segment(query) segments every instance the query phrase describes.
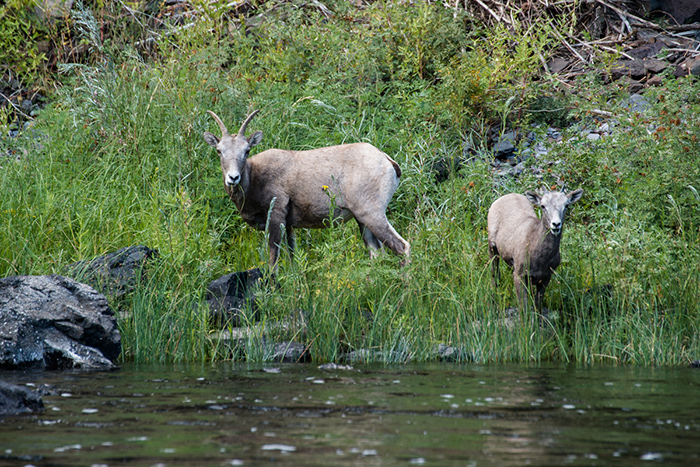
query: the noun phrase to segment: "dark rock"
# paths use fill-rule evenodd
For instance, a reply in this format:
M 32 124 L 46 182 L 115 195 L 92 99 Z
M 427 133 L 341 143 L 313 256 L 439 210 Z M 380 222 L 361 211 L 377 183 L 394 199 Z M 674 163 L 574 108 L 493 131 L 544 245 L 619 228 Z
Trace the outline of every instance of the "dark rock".
M 649 2 L 652 12 L 658 11 L 662 11 L 669 15 L 680 24 L 700 21 L 700 6 L 696 0 L 655 0 Z M 662 16 L 666 17 L 667 15 Z
M 643 84 L 639 81 L 624 76 L 616 81 L 616 82 L 621 88 L 626 89 L 631 93 L 636 93 L 643 89 Z
M 500 159 L 502 160 L 510 158 L 514 154 L 515 150 L 515 144 L 517 140 L 517 132 L 513 131 L 502 134 L 497 140 L 493 148 L 494 153 L 496 159 Z
M 104 295 L 100 294 L 91 287 L 63 276 L 51 275 L 47 276 L 13 276 L 0 279 L 0 368 L 13 369 L 31 368 L 56 369 L 93 369 L 106 370 L 116 368 L 112 361 L 121 354 L 121 340 L 115 316 Z
M 681 77 L 691 75 L 696 76 L 700 76 L 700 57 L 695 58 L 690 58 L 683 61 L 683 62 L 676 66 L 674 73 L 675 77 Z
M 80 261 L 67 266 L 66 275 L 83 282 L 87 283 L 112 298 L 118 298 L 134 290 L 143 271 L 144 265 L 150 260 L 157 257 L 159 251 L 141 245 L 122 248 L 117 251 L 90 260 Z
M 435 174 L 435 180 L 439 183 L 446 181 L 451 173 L 457 173 L 461 169 L 464 164 L 464 160 L 459 157 L 449 157 L 445 156 L 434 161 L 431 165 L 431 169 Z
M 40 412 L 44 410 L 44 405 L 38 393 L 24 386 L 19 386 L 0 381 L 0 415 L 15 415 L 36 412 Z
M 700 57 L 696 57 L 688 60 L 685 62 L 687 70 L 688 70 L 689 74 L 693 75 L 694 76 L 700 76 Z
M 659 86 L 663 84 L 663 78 L 660 76 L 652 76 L 644 83 L 648 86 Z
M 255 299 L 253 289 L 264 277 L 259 267 L 245 271 L 237 272 L 222 276 L 209 284 L 207 288 L 206 298 L 210 311 L 210 320 L 216 325 L 230 325 L 234 327 L 250 324 L 244 320 L 243 313 L 249 306 L 256 314 Z
M 657 74 L 661 72 L 670 66 L 670 65 L 667 61 L 650 58 L 642 60 L 642 62 L 647 72 L 651 74 Z
M 643 62 L 640 60 L 620 60 L 614 63 L 610 71 L 611 78 L 614 82 L 623 77 L 628 77 L 634 79 L 640 79 L 644 77 L 647 72 Z
M 632 49 L 626 53 L 636 59 L 649 59 L 654 57 L 666 46 L 660 41 L 656 41 L 654 42 L 645 44 L 639 47 Z

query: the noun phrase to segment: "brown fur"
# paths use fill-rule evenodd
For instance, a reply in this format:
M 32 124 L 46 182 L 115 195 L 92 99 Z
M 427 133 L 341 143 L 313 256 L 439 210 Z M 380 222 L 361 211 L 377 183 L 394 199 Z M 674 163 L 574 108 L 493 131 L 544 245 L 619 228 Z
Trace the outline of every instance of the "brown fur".
M 229 135 L 221 122 L 220 126 L 223 134 L 221 139 L 206 131 L 204 136 L 206 141 L 220 152 L 225 189 L 246 223 L 257 229 L 265 229 L 271 203 L 274 202 L 269 221 L 270 265 L 275 268 L 278 260 L 283 224 L 286 230 L 290 254 L 294 254 L 294 228 L 323 228 L 355 218 L 360 228 L 363 239 L 372 257 L 384 245 L 408 261 L 411 246 L 393 228 L 386 218 L 386 208 L 399 183 L 400 169 L 397 163 L 384 153 L 368 143 L 358 143 L 301 151 L 269 149 L 249 158 L 244 156 L 262 137 L 262 132 L 257 132 L 247 139 L 243 132 L 252 115 L 246 119 L 238 135 Z
M 525 287 L 535 287 L 535 307 L 541 309 L 543 295 L 554 271 L 560 264 L 560 244 L 565 210 L 568 205 L 579 200 L 583 191 L 579 189 L 566 195 L 556 192 L 551 192 L 541 197 L 535 193 L 527 192 L 525 196 L 520 194 L 508 194 L 496 200 L 489 209 L 488 218 L 488 243 L 494 283 L 496 287 L 499 275 L 499 258 L 513 269 L 514 285 L 520 308 L 525 305 L 526 295 Z M 542 219 L 537 218 L 533 203 L 542 207 Z

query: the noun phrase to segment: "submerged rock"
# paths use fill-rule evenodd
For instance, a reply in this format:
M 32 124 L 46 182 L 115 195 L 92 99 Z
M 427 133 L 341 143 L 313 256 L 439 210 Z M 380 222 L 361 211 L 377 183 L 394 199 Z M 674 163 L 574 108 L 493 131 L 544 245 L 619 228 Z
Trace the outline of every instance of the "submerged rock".
M 0 381 L 0 415 L 13 415 L 36 412 L 40 412 L 44 410 L 44 405 L 38 393 L 24 386 L 19 386 Z
M 40 368 L 49 370 L 74 369 L 108 370 L 116 368 L 112 361 L 121 354 L 121 339 L 114 314 L 105 297 L 89 286 L 59 275 L 43 276 L 13 276 L 0 279 L 0 368 L 9 369 Z

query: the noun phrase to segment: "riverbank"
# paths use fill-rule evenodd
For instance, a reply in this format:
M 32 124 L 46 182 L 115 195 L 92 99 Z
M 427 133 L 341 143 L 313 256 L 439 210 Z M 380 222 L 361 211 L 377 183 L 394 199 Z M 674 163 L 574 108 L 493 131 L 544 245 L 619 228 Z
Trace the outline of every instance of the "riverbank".
M 295 341 L 306 347 L 313 362 L 337 361 L 354 351 L 366 351 L 370 361 L 396 362 L 433 360 L 437 345 L 452 347 L 459 362 L 564 361 L 686 365 L 700 356 L 700 200 L 699 83 L 694 76 L 675 77 L 672 67 L 658 75 L 660 82 L 631 97 L 628 85 L 606 81 L 605 71 L 619 56 L 602 54 L 597 68 L 567 83 L 541 68 L 558 48 L 552 28 L 485 27 L 468 13 L 425 3 L 378 2 L 360 7 L 341 2 L 322 8 L 279 2 L 248 15 L 212 13 L 164 37 L 152 53 L 129 47 L 112 48 L 97 34 L 83 37 L 94 60 L 66 67 L 61 88 L 21 134 L 4 139 L 0 187 L 5 195 L 0 202 L 0 271 L 3 275 L 59 273 L 66 265 L 132 245 L 147 245 L 161 253 L 144 282 L 118 302 L 124 362 L 267 360 L 266 341 Z M 252 327 L 244 346 L 232 345 L 209 323 L 203 298 L 207 284 L 223 274 L 266 264 L 266 236 L 245 225 L 223 192 L 218 159 L 200 135 L 216 128 L 205 110 L 213 110 L 233 128 L 253 109 L 261 110 L 249 129 L 265 132 L 260 148 L 304 149 L 365 140 L 387 152 L 402 168 L 401 184 L 389 207 L 388 219 L 412 245 L 413 263 L 404 269 L 387 253 L 370 262 L 356 228 L 349 225 L 322 231 L 299 231 L 295 262 L 283 255 L 276 284 L 256 291 L 257 313 L 247 314 Z M 498 293 L 492 288 L 485 232 L 487 207 L 502 193 L 583 187 L 584 197 L 568 214 L 562 245 L 563 261 L 545 295 L 546 318 L 525 313 L 514 326 L 502 316 L 515 303 L 511 275 L 504 272 Z M 102 30 L 83 9 L 86 32 Z

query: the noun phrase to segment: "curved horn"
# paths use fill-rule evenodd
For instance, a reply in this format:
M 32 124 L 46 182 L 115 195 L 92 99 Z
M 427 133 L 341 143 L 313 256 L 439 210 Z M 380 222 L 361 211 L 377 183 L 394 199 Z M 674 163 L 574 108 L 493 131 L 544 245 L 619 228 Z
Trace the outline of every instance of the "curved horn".
M 229 134 L 227 129 L 223 122 L 222 121 L 213 111 L 207 110 L 207 114 L 208 112 L 215 120 L 219 126 L 222 133 L 222 136 L 225 136 Z
M 247 126 L 252 119 L 259 111 L 260 110 L 255 110 L 249 115 L 243 123 L 239 131 L 239 135 L 244 136 L 245 136 L 245 133 Z

